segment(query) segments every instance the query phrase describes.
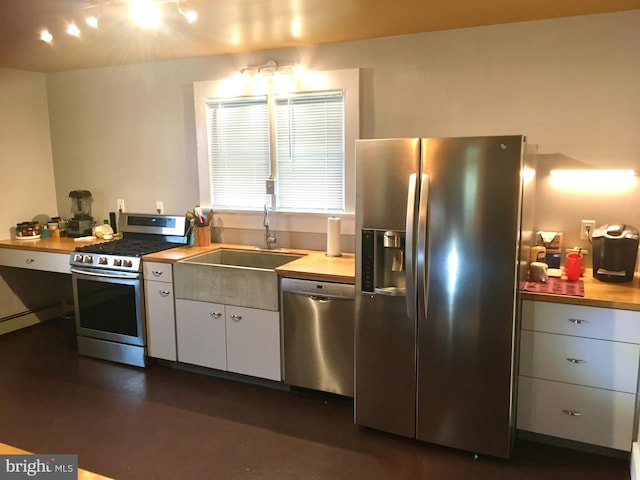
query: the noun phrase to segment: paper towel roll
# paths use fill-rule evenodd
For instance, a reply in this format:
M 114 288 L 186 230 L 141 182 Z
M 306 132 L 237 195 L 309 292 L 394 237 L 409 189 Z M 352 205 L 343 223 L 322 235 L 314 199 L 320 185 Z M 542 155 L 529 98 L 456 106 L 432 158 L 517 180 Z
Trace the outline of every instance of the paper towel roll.
M 341 219 L 338 217 L 329 217 L 327 223 L 327 251 L 326 255 L 330 257 L 336 257 L 341 255 L 340 250 L 340 245 L 341 241 L 340 237 L 341 233 Z

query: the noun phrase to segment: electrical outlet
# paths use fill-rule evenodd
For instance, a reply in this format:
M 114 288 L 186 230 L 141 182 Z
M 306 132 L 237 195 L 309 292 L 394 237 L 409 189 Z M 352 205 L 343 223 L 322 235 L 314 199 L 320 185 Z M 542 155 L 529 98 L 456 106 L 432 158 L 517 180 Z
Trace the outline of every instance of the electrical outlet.
M 117 199 L 117 211 L 120 212 L 120 213 L 125 211 L 125 206 L 124 199 Z
M 595 221 L 593 220 L 581 220 L 581 221 L 580 239 L 584 240 L 588 240 L 592 238 L 591 237 L 595 228 Z
M 156 210 L 158 214 L 164 214 L 164 212 L 163 201 L 156 201 Z

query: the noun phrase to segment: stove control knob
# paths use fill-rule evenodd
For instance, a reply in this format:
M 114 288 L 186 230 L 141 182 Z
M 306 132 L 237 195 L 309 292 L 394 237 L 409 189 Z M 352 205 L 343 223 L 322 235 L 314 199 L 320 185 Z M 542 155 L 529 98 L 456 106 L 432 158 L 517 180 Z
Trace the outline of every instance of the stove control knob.
M 106 257 L 100 257 L 98 261 L 99 264 L 102 265 L 107 265 L 108 263 L 108 261 Z
M 85 255 L 83 259 L 83 262 L 86 263 L 93 263 L 93 256 L 89 255 Z
M 123 266 L 126 267 L 132 267 L 132 261 L 130 260 L 125 259 L 124 261 L 123 259 Z
M 113 265 L 116 266 L 121 266 L 122 264 L 122 260 L 117 258 L 113 260 Z
M 83 262 L 83 255 L 81 254 L 76 254 L 74 257 L 74 262 Z

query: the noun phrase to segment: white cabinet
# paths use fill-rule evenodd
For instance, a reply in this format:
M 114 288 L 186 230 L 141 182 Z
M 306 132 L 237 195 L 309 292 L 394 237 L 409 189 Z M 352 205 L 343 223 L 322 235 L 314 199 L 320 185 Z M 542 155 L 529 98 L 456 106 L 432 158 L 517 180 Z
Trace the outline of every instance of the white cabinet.
M 186 363 L 223 370 L 227 370 L 225 320 L 225 309 L 224 305 L 198 301 L 181 299 L 176 299 L 176 320 L 178 361 Z
M 276 381 L 281 381 L 280 336 L 279 312 L 183 299 L 176 299 L 176 323 L 177 329 L 178 361 Z
M 638 362 L 640 358 L 640 312 L 524 300 L 521 337 L 517 424 L 518 429 L 626 451 L 631 450 L 638 378 Z
M 174 304 L 174 296 L 172 278 L 172 265 L 168 263 L 143 262 L 143 271 L 146 313 L 146 320 L 148 351 L 149 356 L 173 361 L 177 361 L 176 348 L 176 334 Z
M 20 268 L 70 274 L 69 254 L 19 249 L 5 248 L 0 248 L 0 265 Z
M 227 361 L 228 371 L 279 381 L 281 380 L 280 331 L 279 312 L 232 306 L 226 306 Z

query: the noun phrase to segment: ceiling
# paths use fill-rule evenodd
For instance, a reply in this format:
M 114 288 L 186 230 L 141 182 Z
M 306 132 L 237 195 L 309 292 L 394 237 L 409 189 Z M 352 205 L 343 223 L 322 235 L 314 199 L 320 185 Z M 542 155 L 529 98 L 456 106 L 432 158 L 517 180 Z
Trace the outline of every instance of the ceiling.
M 182 8 L 196 10 L 200 17 L 191 25 L 177 12 L 176 1 L 158 0 L 163 11 L 163 26 L 156 31 L 147 31 L 131 25 L 127 16 L 126 0 L 0 0 L 0 67 L 46 72 L 245 52 L 277 48 L 306 46 L 422 32 L 628 10 L 640 9 L 640 0 L 181 0 Z M 100 14 L 100 29 L 83 28 L 82 18 L 85 12 L 98 9 L 80 8 L 92 3 L 105 3 Z M 74 19 L 83 32 L 78 39 L 65 34 L 66 23 Z M 45 27 L 55 36 L 52 45 L 39 40 L 39 31 Z

